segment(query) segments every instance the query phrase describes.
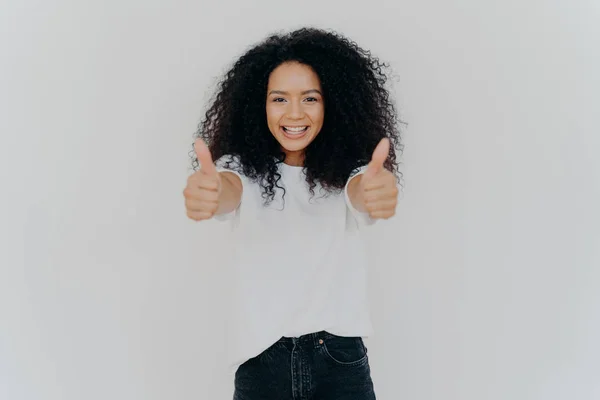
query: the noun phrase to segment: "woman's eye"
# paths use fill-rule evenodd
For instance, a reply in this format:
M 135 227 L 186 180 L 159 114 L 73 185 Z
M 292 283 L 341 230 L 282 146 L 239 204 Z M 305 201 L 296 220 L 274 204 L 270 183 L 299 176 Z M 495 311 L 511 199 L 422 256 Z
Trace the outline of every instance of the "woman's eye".
M 318 100 L 314 97 L 309 97 L 305 99 L 305 100 L 309 102 L 314 102 Z
M 278 97 L 280 98 L 274 98 L 273 101 L 276 102 L 281 102 L 285 101 L 285 99 Z

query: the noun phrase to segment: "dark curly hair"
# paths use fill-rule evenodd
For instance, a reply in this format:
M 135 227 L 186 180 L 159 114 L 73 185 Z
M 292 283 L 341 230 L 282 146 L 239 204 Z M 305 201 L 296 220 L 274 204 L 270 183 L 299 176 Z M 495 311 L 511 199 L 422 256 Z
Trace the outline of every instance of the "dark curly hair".
M 402 149 L 397 112 L 386 86 L 388 80 L 384 70 L 389 66 L 339 33 L 313 28 L 304 28 L 289 33 L 273 35 L 251 48 L 237 60 L 218 85 L 218 90 L 195 135 L 207 142 L 214 161 L 225 155 L 236 156 L 240 162 L 234 169 L 261 185 L 266 203 L 273 200 L 280 179 L 277 164 L 283 162 L 285 156 L 278 142 L 268 130 L 266 114 L 267 85 L 271 72 L 282 63 L 293 61 L 310 66 L 319 77 L 323 91 L 325 114 L 321 131 L 305 150 L 304 169 L 312 196 L 317 182 L 328 192 L 343 190 L 349 175 L 359 167 L 369 163 L 373 152 L 380 140 L 387 137 L 391 140 L 390 152 L 384 166 L 399 177 L 397 154 Z M 192 167 L 198 169 L 198 161 L 192 150 Z

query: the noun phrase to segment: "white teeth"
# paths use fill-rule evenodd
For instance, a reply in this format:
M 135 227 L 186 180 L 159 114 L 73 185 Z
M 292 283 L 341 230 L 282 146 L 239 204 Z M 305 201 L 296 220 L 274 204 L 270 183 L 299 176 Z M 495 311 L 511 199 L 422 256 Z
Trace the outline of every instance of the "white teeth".
M 287 131 L 291 132 L 298 133 L 305 131 L 308 127 L 307 126 L 299 127 L 284 127 L 286 126 L 282 127 Z

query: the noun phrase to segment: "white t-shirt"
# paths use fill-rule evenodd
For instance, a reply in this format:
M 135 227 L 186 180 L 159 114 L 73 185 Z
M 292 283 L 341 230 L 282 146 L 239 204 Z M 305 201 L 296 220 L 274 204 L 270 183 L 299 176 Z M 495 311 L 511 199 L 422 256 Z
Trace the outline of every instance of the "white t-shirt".
M 278 164 L 281 178 L 278 184 L 287 190 L 282 200 L 283 190 L 277 188 L 275 199 L 265 207 L 260 185 L 233 170 L 224 168 L 225 161 L 238 160 L 226 155 L 216 162 L 218 171 L 231 171 L 240 177 L 244 189 L 238 209 L 215 218 L 232 223 L 233 263 L 230 270 L 232 305 L 228 339 L 229 363 L 233 372 L 240 365 L 268 348 L 283 336 L 294 337 L 324 330 L 340 336 L 369 336 L 372 331 L 367 294 L 367 272 L 368 262 L 359 231 L 361 226 L 372 224 L 375 220 L 353 208 L 347 194 L 347 187 L 339 193 L 327 193 L 317 184 L 315 195 L 311 197 L 302 167 L 289 166 L 283 163 Z M 365 171 L 365 166 L 347 179 Z

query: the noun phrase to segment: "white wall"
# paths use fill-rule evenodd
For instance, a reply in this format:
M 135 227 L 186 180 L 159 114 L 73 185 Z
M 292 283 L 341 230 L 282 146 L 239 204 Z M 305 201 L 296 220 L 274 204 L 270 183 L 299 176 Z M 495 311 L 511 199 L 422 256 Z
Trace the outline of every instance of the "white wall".
M 14 0 L 0 5 L 1 74 L 0 167 L 2 182 L 0 276 L 0 400 L 145 399 L 222 399 L 231 397 L 231 380 L 222 370 L 223 334 L 221 261 L 225 250 L 223 227 L 213 223 L 198 225 L 185 219 L 181 192 L 186 178 L 191 137 L 216 78 L 241 50 L 273 30 L 311 24 L 339 29 L 392 64 L 399 79 L 396 90 L 406 127 L 405 191 L 396 220 L 378 225 L 368 236 L 373 252 L 373 314 L 378 334 L 368 342 L 379 399 L 477 400 L 482 399 L 600 399 L 600 189 L 599 134 L 600 6 L 594 1 L 369 1 L 359 7 L 343 2 L 225 2 L 130 0 L 95 2 Z

